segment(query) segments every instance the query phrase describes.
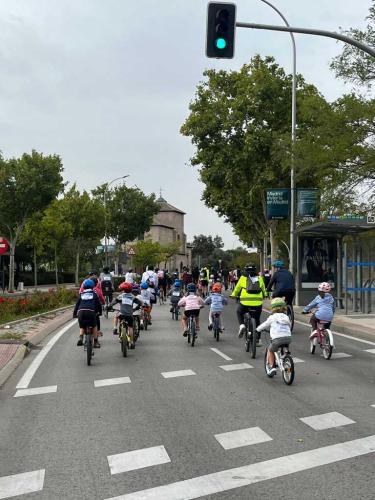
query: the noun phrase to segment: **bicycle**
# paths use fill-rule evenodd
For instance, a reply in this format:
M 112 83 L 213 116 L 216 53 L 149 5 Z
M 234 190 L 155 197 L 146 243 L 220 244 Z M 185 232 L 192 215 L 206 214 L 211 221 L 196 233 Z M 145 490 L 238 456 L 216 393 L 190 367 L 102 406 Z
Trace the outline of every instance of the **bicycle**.
M 287 311 L 286 313 L 289 318 L 290 322 L 290 329 L 292 333 L 294 326 L 294 320 L 295 322 L 294 315 L 294 310 L 292 305 L 288 304 L 287 305 Z
M 85 329 L 84 334 L 84 342 L 83 340 L 84 350 L 86 353 L 87 365 L 90 366 L 91 364 L 91 360 L 94 355 L 93 340 L 92 327 L 87 326 Z
M 188 330 L 187 339 L 188 343 L 191 343 L 191 346 L 194 347 L 197 336 L 196 325 L 196 321 L 194 316 L 189 316 L 188 321 Z
M 217 342 L 219 342 L 221 330 L 220 323 L 220 313 L 217 313 L 217 312 L 213 314 L 212 319 L 212 326 L 214 337 L 215 338 Z
M 258 336 L 256 330 L 256 322 L 253 313 L 257 311 L 251 310 L 246 312 L 244 316 L 245 332 L 244 336 L 245 340 L 245 348 L 246 352 L 250 352 L 251 358 L 255 360 L 256 354 L 256 347 L 258 339 L 257 338 Z
M 287 385 L 291 385 L 293 383 L 295 376 L 294 362 L 291 354 L 289 350 L 289 346 L 285 344 L 280 346 L 274 354 L 275 360 L 272 368 L 279 369 L 281 371 L 284 383 Z M 264 360 L 264 365 L 265 371 L 268 377 L 272 378 L 276 375 L 276 371 L 269 373 L 269 369 L 268 365 L 267 360 L 269 345 L 268 345 L 265 351 Z
M 316 353 L 315 352 L 317 344 L 319 344 L 321 349 L 323 353 L 323 357 L 327 360 L 331 358 L 334 347 L 333 335 L 330 329 L 331 322 L 329 321 L 318 320 L 317 329 L 312 328 L 310 338 L 310 352 L 312 355 Z
M 134 341 L 135 343 L 138 339 L 140 335 L 140 317 L 138 314 L 134 314 L 136 315 L 133 315 L 133 335 Z
M 172 319 L 176 319 L 174 320 L 178 321 L 180 312 L 180 309 L 177 304 L 173 304 L 172 306 L 172 310 L 171 315 L 172 313 Z
M 105 294 L 105 298 L 104 313 L 105 318 L 108 319 L 108 313 L 110 309 L 109 304 L 110 306 L 110 296 L 107 294 Z
M 125 318 L 120 315 L 119 318 L 119 337 L 121 345 L 121 349 L 123 357 L 127 357 L 128 353 L 128 349 L 130 348 L 131 340 L 129 336 L 128 329 L 128 324 L 125 319 Z
M 159 288 L 159 305 L 164 305 L 165 301 L 166 301 L 164 291 L 163 287 Z
M 149 323 L 150 323 L 150 314 L 147 308 L 150 306 L 147 306 L 142 308 L 142 318 L 143 328 L 146 332 L 147 331 Z

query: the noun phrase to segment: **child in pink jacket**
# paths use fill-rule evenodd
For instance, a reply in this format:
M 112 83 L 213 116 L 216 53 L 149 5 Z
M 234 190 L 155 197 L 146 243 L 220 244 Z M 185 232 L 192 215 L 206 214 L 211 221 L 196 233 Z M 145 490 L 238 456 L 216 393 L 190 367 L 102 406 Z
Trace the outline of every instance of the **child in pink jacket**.
M 191 316 L 196 317 L 196 330 L 199 331 L 199 317 L 200 309 L 204 306 L 204 302 L 202 298 L 196 295 L 196 285 L 194 283 L 190 283 L 187 287 L 188 294 L 180 299 L 178 303 L 179 307 L 185 307 L 183 318 L 182 316 L 183 336 L 186 337 L 188 332 L 187 318 Z

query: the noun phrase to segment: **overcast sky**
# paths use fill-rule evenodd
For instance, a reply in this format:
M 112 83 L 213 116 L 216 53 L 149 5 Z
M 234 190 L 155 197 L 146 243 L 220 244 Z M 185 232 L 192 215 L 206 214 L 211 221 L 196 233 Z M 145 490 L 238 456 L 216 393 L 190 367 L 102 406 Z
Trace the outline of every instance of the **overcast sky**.
M 46 154 L 57 153 L 63 158 L 66 179 L 87 190 L 123 174 L 130 174 L 128 184 L 138 186 L 147 193 L 163 188 L 163 197 L 187 213 L 185 227 L 189 240 L 196 234 L 221 234 L 228 249 L 238 242 L 230 227 L 200 201 L 202 189 L 197 170 L 187 165 L 193 150 L 189 140 L 179 135 L 179 129 L 188 113 L 188 105 L 206 67 L 237 69 L 255 54 L 272 55 L 287 71 L 291 72 L 291 44 L 289 34 L 237 29 L 236 56 L 232 61 L 206 59 L 204 52 L 207 0 L 0 0 L 0 149 L 5 157 L 18 156 L 33 148 Z M 311 27 L 329 30 L 364 26 L 371 0 L 274 0 L 274 4 L 281 10 L 292 26 Z M 342 44 L 329 39 L 296 34 L 297 52 L 297 69 L 329 99 L 333 100 L 351 88 L 335 78 L 329 67 L 330 59 L 338 53 Z M 244 22 L 282 24 L 277 14 L 259 0 L 238 0 L 237 20 Z

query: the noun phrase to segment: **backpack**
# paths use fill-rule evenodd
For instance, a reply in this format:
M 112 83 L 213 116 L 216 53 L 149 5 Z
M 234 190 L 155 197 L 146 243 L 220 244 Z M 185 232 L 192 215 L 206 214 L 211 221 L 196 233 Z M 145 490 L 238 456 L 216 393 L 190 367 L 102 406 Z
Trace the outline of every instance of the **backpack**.
M 260 286 L 259 278 L 257 277 L 247 277 L 246 290 L 247 293 L 250 294 L 258 294 L 262 293 L 262 290 Z

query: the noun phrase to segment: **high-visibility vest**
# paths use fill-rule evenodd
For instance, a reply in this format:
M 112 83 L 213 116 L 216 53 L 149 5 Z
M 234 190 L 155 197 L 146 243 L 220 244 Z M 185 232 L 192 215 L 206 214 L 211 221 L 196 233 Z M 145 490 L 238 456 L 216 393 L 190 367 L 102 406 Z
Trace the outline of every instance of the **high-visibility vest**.
M 266 290 L 264 281 L 263 277 L 259 276 L 258 278 L 261 292 L 257 294 L 252 294 L 247 292 L 247 276 L 241 276 L 235 288 L 232 293 L 231 297 L 235 297 L 239 296 L 240 303 L 245 306 L 260 306 L 263 304 L 263 300 L 266 295 Z

